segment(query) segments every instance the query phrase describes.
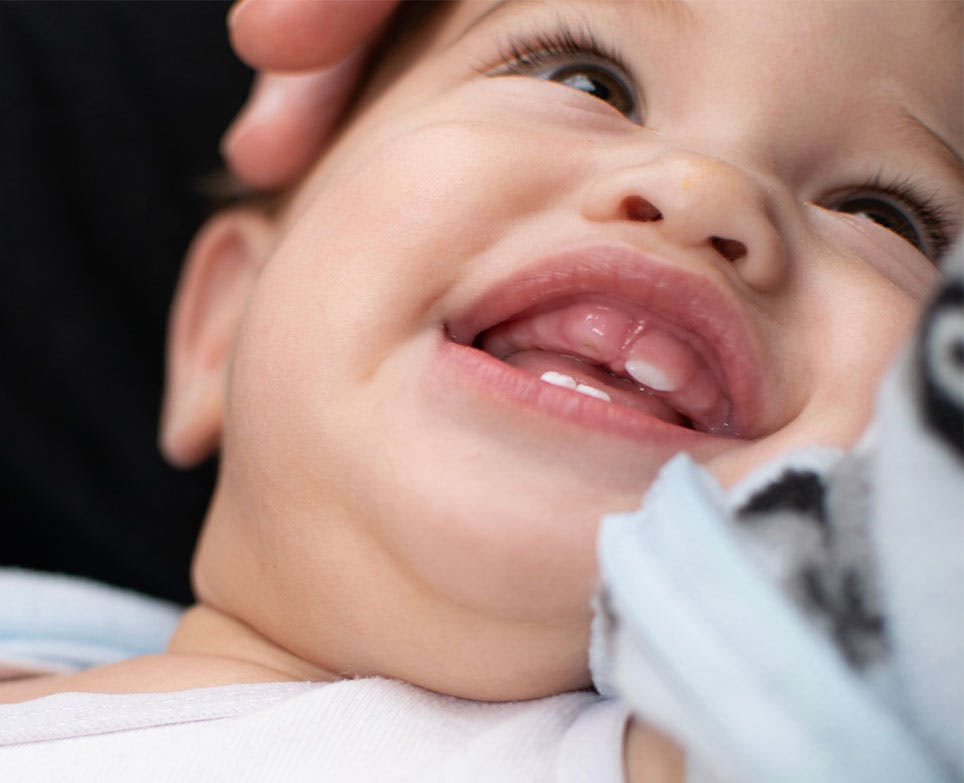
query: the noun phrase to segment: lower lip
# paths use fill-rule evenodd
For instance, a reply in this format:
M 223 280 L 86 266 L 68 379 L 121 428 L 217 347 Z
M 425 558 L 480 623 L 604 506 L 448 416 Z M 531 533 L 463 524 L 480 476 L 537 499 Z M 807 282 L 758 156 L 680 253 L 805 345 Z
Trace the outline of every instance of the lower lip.
M 473 395 L 529 412 L 535 416 L 561 421 L 577 427 L 651 445 L 670 446 L 677 450 L 694 449 L 702 452 L 708 447 L 715 451 L 714 446 L 732 448 L 735 439 L 710 435 L 673 424 L 632 408 L 590 397 L 574 391 L 549 384 L 524 371 L 511 366 L 478 349 L 457 343 L 447 338 L 442 338 L 438 347 L 436 361 L 432 362 L 429 383 L 444 384 L 444 390 L 461 387 Z

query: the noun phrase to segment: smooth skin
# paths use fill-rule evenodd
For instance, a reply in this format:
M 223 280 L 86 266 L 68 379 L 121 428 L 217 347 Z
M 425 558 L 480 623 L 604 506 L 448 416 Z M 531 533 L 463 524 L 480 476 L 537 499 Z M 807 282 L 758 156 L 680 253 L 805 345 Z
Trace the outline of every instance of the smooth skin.
M 960 150 L 959 43 L 951 4 L 775 4 L 769 14 L 733 14 L 733 3 L 694 4 L 682 19 L 626 3 L 552 4 L 517 2 L 473 25 L 488 4 L 455 5 L 388 65 L 349 126 L 276 223 L 249 211 L 226 214 L 207 227 L 193 249 L 175 311 L 163 445 L 174 461 L 191 462 L 222 443 L 222 473 L 194 568 L 199 597 L 208 608 L 233 616 L 324 671 L 385 674 L 441 691 L 481 699 L 528 698 L 588 684 L 585 660 L 596 523 L 603 512 L 637 507 L 641 490 L 671 454 L 664 445 L 632 442 L 490 400 L 448 377 L 435 352 L 447 323 L 491 287 L 549 253 L 586 241 L 621 242 L 700 277 L 740 305 L 763 347 L 766 400 L 759 417 L 766 436 L 707 449 L 701 459 L 726 484 L 790 448 L 813 443 L 850 447 L 868 420 L 878 378 L 912 323 L 935 266 L 900 237 L 872 221 L 819 206 L 879 175 L 922 178 L 943 201 L 960 206 L 960 159 L 929 132 L 905 119 L 912 111 Z M 548 80 L 482 75 L 477 64 L 497 56 L 505 33 L 552 21 L 560 8 L 592 23 L 627 55 L 633 81 L 646 96 L 647 119 L 636 124 L 599 99 Z M 628 195 L 646 199 L 664 211 L 664 221 L 640 223 L 622 209 Z M 749 251 L 731 264 L 711 246 L 714 235 L 741 241 Z
M 530 698 L 587 686 L 588 602 L 595 579 L 594 540 L 601 513 L 638 507 L 640 494 L 671 454 L 665 443 L 636 441 L 528 410 L 459 382 L 437 352 L 447 325 L 488 290 L 550 253 L 587 243 L 621 243 L 700 278 L 737 304 L 761 345 L 767 402 L 758 411 L 763 437 L 708 446 L 699 459 L 727 485 L 786 449 L 816 443 L 847 448 L 868 420 L 878 378 L 911 326 L 935 268 L 925 256 L 884 226 L 829 208 L 838 193 L 863 186 L 883 169 L 889 178 L 915 177 L 961 213 L 960 15 L 954 4 L 767 4 L 768 13 L 734 13 L 733 2 L 693 3 L 680 13 L 656 13 L 650 4 L 561 2 L 551 5 L 521 1 L 491 11 L 492 2 L 454 3 L 392 55 L 346 128 L 276 219 L 247 208 L 224 213 L 208 224 L 192 246 L 173 311 L 162 445 L 169 460 L 190 465 L 221 445 L 221 472 L 193 569 L 198 600 L 149 678 L 143 662 L 34 684 L 34 694 L 71 689 L 167 690 L 226 682 L 381 674 L 463 697 L 494 700 Z M 626 78 L 646 101 L 642 120 L 635 122 L 598 98 L 539 76 L 494 76 L 478 63 L 497 63 L 504 36 L 551 28 L 561 12 L 574 26 L 585 20 L 626 59 Z M 672 746 L 637 723 L 626 746 L 629 779 L 651 761 L 667 780 L 680 779 L 681 757 Z M 662 221 L 641 221 L 625 209 L 628 198 L 658 206 Z M 740 241 L 748 253 L 732 263 L 714 248 L 713 236 Z M 31 698 L 28 683 L 3 699 Z M 944 142 L 906 118 L 920 117 Z

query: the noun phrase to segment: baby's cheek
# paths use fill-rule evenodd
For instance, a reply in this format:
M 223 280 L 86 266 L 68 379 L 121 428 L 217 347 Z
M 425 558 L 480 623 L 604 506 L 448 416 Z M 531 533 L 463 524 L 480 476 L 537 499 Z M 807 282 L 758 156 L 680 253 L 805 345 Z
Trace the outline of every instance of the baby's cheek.
M 394 256 L 423 250 L 427 242 L 438 245 L 443 257 L 436 259 L 437 265 L 446 266 L 448 257 L 462 258 L 488 246 L 503 235 L 510 222 L 530 213 L 543 211 L 566 179 L 572 176 L 565 165 L 553 164 L 544 148 L 523 135 L 493 124 L 449 123 L 428 125 L 382 143 L 350 176 L 342 178 L 336 194 L 324 194 L 325 201 L 336 200 L 352 208 L 344 213 L 344 231 L 375 242 L 386 240 L 383 230 L 390 229 L 391 251 Z
M 868 267 L 852 266 L 847 275 L 840 274 L 848 262 L 841 259 L 829 275 L 814 280 L 814 290 L 820 296 L 797 303 L 808 316 L 803 332 L 786 333 L 785 352 L 803 361 L 806 356 L 806 390 L 803 403 L 795 415 L 770 435 L 744 447 L 737 448 L 713 460 L 708 467 L 724 485 L 731 486 L 765 463 L 794 450 L 815 447 L 827 447 L 844 450 L 853 448 L 866 430 L 874 415 L 878 390 L 883 377 L 906 344 L 917 318 L 917 303 L 895 285 Z
M 508 222 L 541 211 L 572 188 L 586 172 L 592 154 L 586 135 L 602 132 L 597 126 L 624 128 L 626 121 L 603 103 L 571 89 L 530 79 L 504 78 L 470 82 L 424 105 L 424 99 L 409 107 L 403 95 L 381 105 L 358 121 L 346 138 L 321 165 L 305 195 L 336 206 L 342 227 L 376 240 L 382 238 L 380 228 L 390 228 L 394 250 L 422 249 L 427 241 L 437 241 L 442 256 L 436 262 L 443 267 L 454 253 L 460 257 L 491 244 L 505 233 Z
M 893 232 L 863 216 L 841 213 L 807 204 L 807 217 L 818 236 L 837 252 L 842 252 L 857 258 L 914 300 L 922 301 L 940 278 L 935 264 L 926 258 L 917 249 Z

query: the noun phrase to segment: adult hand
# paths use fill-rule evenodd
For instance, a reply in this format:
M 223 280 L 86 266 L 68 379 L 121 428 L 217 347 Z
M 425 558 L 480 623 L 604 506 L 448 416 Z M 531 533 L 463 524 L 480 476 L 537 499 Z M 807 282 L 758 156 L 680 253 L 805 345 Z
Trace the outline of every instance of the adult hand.
M 316 156 L 338 119 L 355 83 L 376 30 L 395 7 L 398 0 L 237 0 L 228 15 L 230 42 L 240 58 L 259 71 L 247 102 L 222 139 L 222 153 L 233 172 L 246 184 L 257 189 L 274 189 L 287 185 L 303 173 Z

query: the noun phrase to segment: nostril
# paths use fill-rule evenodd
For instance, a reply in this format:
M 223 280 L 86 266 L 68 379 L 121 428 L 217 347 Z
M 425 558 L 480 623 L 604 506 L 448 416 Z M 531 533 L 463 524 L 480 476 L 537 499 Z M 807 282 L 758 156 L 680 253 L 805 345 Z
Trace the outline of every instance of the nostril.
M 710 238 L 710 242 L 715 249 L 725 258 L 730 262 L 734 262 L 746 256 L 748 252 L 746 245 L 740 241 L 714 236 Z
M 639 196 L 630 196 L 625 199 L 623 203 L 623 208 L 627 219 L 642 222 L 654 222 L 662 220 L 663 216 L 661 212 L 649 201 Z

